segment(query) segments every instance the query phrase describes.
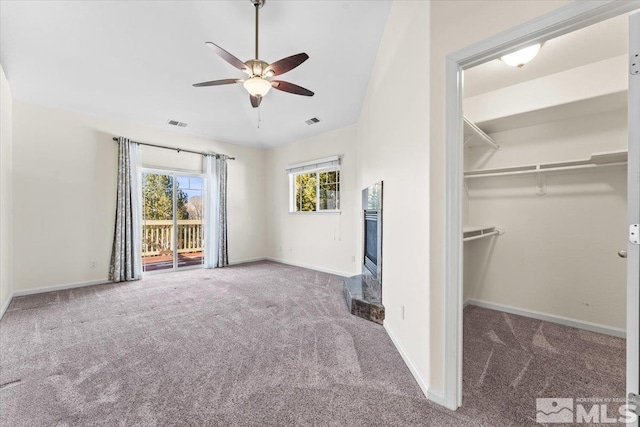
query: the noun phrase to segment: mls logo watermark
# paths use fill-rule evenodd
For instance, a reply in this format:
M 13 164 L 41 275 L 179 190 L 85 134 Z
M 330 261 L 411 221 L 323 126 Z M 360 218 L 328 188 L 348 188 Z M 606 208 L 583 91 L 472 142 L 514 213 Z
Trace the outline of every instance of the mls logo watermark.
M 538 398 L 536 402 L 537 403 L 536 407 L 537 411 L 536 416 L 536 421 L 539 423 L 573 423 L 574 419 L 574 412 L 573 414 L 574 404 L 572 398 Z
M 638 420 L 638 416 L 634 412 L 639 402 L 628 402 L 623 398 L 538 398 L 536 401 L 536 419 L 537 423 L 552 424 L 572 423 L 599 424 L 631 423 Z

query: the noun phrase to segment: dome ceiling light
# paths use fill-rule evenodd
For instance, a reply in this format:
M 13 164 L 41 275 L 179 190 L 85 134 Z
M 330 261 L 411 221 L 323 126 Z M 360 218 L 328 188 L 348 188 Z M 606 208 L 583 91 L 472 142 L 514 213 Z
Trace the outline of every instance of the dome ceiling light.
M 533 59 L 537 56 L 543 44 L 539 43 L 532 46 L 527 47 L 501 57 L 501 61 L 510 66 L 520 68 Z

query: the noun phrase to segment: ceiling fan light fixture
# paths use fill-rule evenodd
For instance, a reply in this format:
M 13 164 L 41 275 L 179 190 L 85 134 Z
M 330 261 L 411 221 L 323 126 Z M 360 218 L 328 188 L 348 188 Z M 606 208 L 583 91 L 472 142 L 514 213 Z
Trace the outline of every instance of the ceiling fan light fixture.
M 263 98 L 272 87 L 280 91 L 303 96 L 313 96 L 314 92 L 289 82 L 278 80 L 268 80 L 271 78 L 288 72 L 297 67 L 310 58 L 305 52 L 286 57 L 270 64 L 259 59 L 258 43 L 259 27 L 259 10 L 267 0 L 250 0 L 255 7 L 255 58 L 244 62 L 214 43 L 206 42 L 207 46 L 225 61 L 249 76 L 247 80 L 234 78 L 209 81 L 195 84 L 192 86 L 197 87 L 215 86 L 242 83 L 245 88 L 250 95 L 250 101 L 253 108 L 258 108 Z
M 522 67 L 536 57 L 540 50 L 543 45 L 539 43 L 534 45 L 527 47 L 512 53 L 501 57 L 501 61 L 510 66 L 515 67 L 521 68 Z
M 267 94 L 271 87 L 271 83 L 267 80 L 260 77 L 255 76 L 246 80 L 243 84 L 244 88 L 248 91 L 251 96 L 261 97 Z

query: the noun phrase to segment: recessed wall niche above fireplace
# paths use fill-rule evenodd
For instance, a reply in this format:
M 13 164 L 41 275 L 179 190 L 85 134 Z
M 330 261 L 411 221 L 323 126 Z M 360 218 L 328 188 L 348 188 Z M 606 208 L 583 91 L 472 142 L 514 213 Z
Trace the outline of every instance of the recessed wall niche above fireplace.
M 351 314 L 382 324 L 385 316 L 385 311 L 382 302 L 382 217 L 383 195 L 383 183 L 379 182 L 367 188 L 362 191 L 363 245 L 362 274 L 344 279 L 344 293 L 347 306 Z

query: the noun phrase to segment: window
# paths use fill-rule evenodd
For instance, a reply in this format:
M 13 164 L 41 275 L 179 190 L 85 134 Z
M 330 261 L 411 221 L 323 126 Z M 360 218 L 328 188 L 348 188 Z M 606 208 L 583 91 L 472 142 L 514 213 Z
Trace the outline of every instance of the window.
M 334 157 L 288 166 L 287 171 L 290 176 L 290 212 L 339 212 L 340 207 L 339 205 L 340 183 L 339 157 Z

